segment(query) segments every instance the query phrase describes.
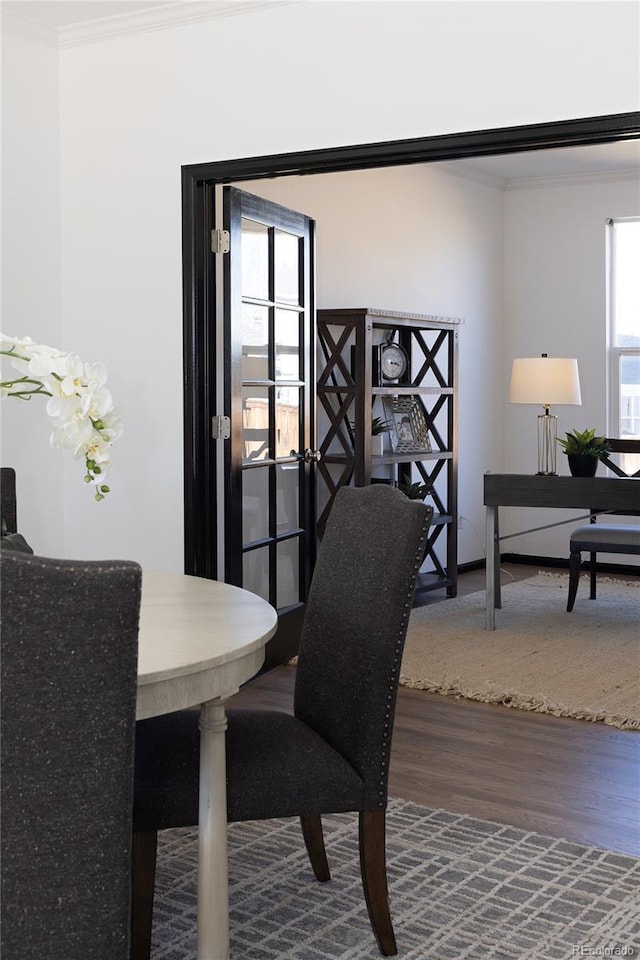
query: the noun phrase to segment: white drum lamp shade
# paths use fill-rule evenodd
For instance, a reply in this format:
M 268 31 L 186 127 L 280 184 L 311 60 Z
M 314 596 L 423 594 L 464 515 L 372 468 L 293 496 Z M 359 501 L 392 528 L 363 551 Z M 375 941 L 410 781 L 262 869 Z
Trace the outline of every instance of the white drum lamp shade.
M 539 357 L 513 359 L 509 397 L 509 402 L 515 403 L 541 405 L 545 412 L 538 417 L 538 474 L 549 475 L 556 475 L 557 425 L 557 416 L 550 414 L 550 406 L 555 405 L 581 405 L 581 395 L 577 360 L 570 358 L 549 358 L 544 354 Z

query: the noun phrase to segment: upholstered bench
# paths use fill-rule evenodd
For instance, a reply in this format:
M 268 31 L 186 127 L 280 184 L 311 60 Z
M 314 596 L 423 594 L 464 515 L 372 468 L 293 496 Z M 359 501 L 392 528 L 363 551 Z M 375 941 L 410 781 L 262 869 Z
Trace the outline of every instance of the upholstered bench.
M 581 553 L 587 551 L 594 556 L 597 552 L 640 555 L 640 525 L 636 525 L 593 523 L 576 528 L 572 533 L 570 539 L 570 575 L 567 611 L 571 613 L 575 601 L 580 575 Z M 596 599 L 595 557 L 592 555 L 590 599 Z

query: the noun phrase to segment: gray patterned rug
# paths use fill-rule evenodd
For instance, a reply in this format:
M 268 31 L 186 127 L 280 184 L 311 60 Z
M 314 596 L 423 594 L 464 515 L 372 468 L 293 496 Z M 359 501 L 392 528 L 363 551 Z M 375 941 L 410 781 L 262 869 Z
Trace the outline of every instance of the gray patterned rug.
M 409 960 L 567 960 L 577 957 L 640 957 L 640 860 L 593 848 L 394 799 L 388 810 L 387 856 L 390 893 L 399 957 Z M 323 818 L 332 882 L 319 885 L 312 876 L 297 819 L 232 824 L 229 829 L 231 950 L 233 960 L 377 960 L 379 955 L 368 921 L 360 883 L 356 814 Z M 195 901 L 197 844 L 195 830 L 174 830 L 161 833 L 158 864 L 153 960 L 191 960 L 195 955 Z

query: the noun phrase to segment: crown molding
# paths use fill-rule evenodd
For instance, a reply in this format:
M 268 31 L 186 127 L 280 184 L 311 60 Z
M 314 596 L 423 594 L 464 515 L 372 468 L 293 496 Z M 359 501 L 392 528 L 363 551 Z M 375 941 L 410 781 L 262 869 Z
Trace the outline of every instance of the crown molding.
M 1 26 L 2 32 L 30 41 L 54 48 L 59 47 L 59 40 L 58 29 L 9 12 L 2 8 L 1 17 Z
M 619 181 L 640 181 L 640 167 L 630 168 L 613 171 L 604 171 L 588 173 L 541 176 L 522 178 L 505 178 L 462 161 L 447 162 L 433 164 L 440 167 L 448 174 L 506 191 L 528 190 L 555 187 L 565 187 L 584 184 L 589 185 Z
M 571 174 L 509 179 L 506 183 L 505 190 L 511 191 L 555 187 L 564 187 L 578 185 L 592 185 L 596 183 L 605 183 L 619 181 L 640 181 L 640 168 L 636 167 L 614 171 L 608 171 L 579 174 Z
M 145 11 L 125 13 L 60 28 L 58 39 L 59 46 L 65 48 L 129 36 L 177 26 L 187 25 L 214 19 L 268 10 L 301 2 L 301 0 L 176 0 Z
M 265 11 L 306 1 L 302 0 L 174 0 L 143 11 L 121 13 L 102 18 L 71 24 L 57 28 L 2 9 L 1 26 L 3 32 L 54 48 L 63 48 L 77 46 L 220 18 Z

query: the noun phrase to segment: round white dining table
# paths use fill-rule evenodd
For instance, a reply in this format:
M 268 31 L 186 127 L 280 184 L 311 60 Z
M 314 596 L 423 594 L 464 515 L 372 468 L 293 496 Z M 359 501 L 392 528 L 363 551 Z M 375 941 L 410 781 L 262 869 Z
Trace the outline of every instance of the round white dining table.
M 227 960 L 229 953 L 225 739 L 226 721 L 223 702 L 239 690 L 240 685 L 256 674 L 264 661 L 264 646 L 277 629 L 277 613 L 265 600 L 248 591 L 217 581 L 177 574 L 143 571 L 139 639 L 137 703 L 137 720 L 200 705 L 201 754 L 200 761 L 198 901 L 198 960 Z

